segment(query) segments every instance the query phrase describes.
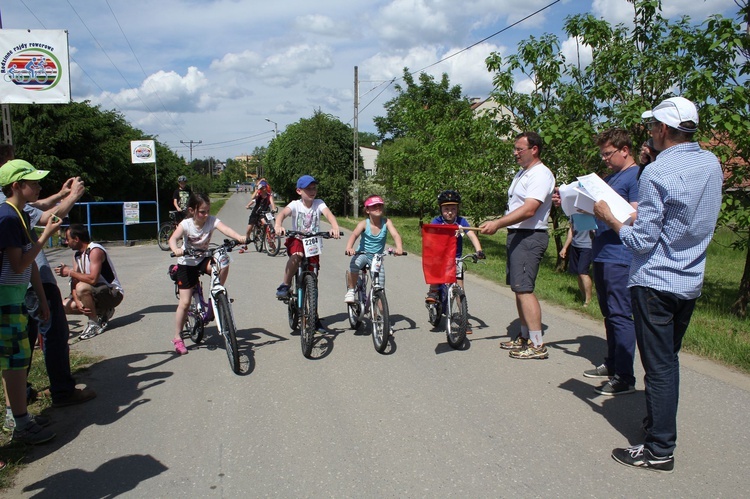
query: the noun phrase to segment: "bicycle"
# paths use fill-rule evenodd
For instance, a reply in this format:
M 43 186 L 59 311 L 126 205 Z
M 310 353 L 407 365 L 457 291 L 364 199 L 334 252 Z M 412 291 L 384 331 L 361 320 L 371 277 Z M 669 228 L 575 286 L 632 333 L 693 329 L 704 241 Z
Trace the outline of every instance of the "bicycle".
M 455 349 L 461 349 L 466 339 L 466 333 L 468 325 L 468 306 L 465 291 L 455 282 L 441 284 L 438 289 L 438 301 L 433 303 L 429 302 L 425 304 L 428 310 L 428 322 L 438 328 L 443 316 L 446 316 L 446 333 L 448 344 Z M 480 258 L 475 252 L 456 259 L 457 268 L 463 261 L 471 259 L 475 264 Z
M 161 250 L 166 251 L 170 251 L 169 240 L 171 237 L 180 221 L 185 218 L 183 211 L 170 211 L 169 214 L 170 222 L 164 222 L 160 225 L 158 235 L 158 244 Z M 182 246 L 182 241 L 181 239 L 176 242 L 178 246 Z
M 372 263 L 365 266 L 359 273 L 355 290 L 356 302 L 347 304 L 349 322 L 352 329 L 357 330 L 364 318 L 369 318 L 371 322 L 371 334 L 374 347 L 378 353 L 383 353 L 387 346 L 389 338 L 393 333 L 385 289 L 381 281 L 380 272 L 383 265 L 383 258 L 387 255 L 394 255 L 393 248 L 384 253 L 378 253 L 356 252 L 354 256 L 366 254 L 372 256 Z M 348 289 L 349 283 L 349 269 L 345 274 L 345 282 Z M 404 251 L 401 255 L 408 255 Z
M 268 255 L 273 257 L 279 254 L 281 247 L 281 236 L 276 234 L 274 227 L 275 221 L 275 211 L 264 211 L 260 222 L 254 226 L 252 237 L 253 236 L 255 247 L 258 252 L 263 252 L 264 246 Z
M 309 257 L 319 255 L 321 246 L 319 238 L 327 239 L 332 237 L 329 232 L 304 233 L 297 231 L 286 231 L 286 237 L 301 239 L 305 252 L 290 287 L 290 292 L 283 300 L 288 306 L 288 318 L 290 328 L 294 331 L 299 331 L 303 356 L 309 358 L 312 351 L 313 339 L 318 319 L 317 307 L 318 287 L 317 282 L 318 264 L 309 263 Z M 339 234 L 343 236 L 343 231 Z
M 239 243 L 233 240 L 225 239 L 222 245 L 212 244 L 207 251 L 187 249 L 184 255 L 201 258 L 207 256 L 211 257 L 212 263 L 210 298 L 208 303 L 204 300 L 203 289 L 200 279 L 193 288 L 191 303 L 189 308 L 184 330 L 195 344 L 200 344 L 203 339 L 205 325 L 215 318 L 217 322 L 217 328 L 224 341 L 230 367 L 234 373 L 239 374 L 240 370 L 240 365 L 235 323 L 231 305 L 233 300 L 229 298 L 227 290 L 220 282 L 220 271 L 230 264 L 229 252 Z M 179 291 L 175 282 L 175 293 L 179 298 Z M 170 277 L 173 273 L 172 271 L 173 265 L 170 269 Z

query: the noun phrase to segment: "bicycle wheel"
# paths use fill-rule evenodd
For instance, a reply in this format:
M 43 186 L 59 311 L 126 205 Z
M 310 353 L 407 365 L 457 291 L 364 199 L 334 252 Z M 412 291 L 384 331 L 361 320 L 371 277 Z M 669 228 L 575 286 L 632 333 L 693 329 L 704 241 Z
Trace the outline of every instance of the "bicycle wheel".
M 466 297 L 463 290 L 457 285 L 454 287 L 450 297 L 450 303 L 449 307 L 450 315 L 446 321 L 446 330 L 447 340 L 450 346 L 455 349 L 462 348 L 466 339 L 466 332 L 468 321 L 468 307 Z
M 274 257 L 280 252 L 281 244 L 281 236 L 276 235 L 275 231 L 270 226 L 265 230 L 266 241 L 265 243 L 268 256 Z
M 200 317 L 200 312 L 192 307 L 191 307 L 188 314 L 185 327 L 193 343 L 198 344 L 202 342 L 204 334 L 204 325 L 202 320 Z
M 264 233 L 261 226 L 256 225 L 253 230 L 253 235 L 255 247 L 258 252 L 262 252 L 264 244 Z
M 306 274 L 303 279 L 304 293 L 303 307 L 300 328 L 300 337 L 303 356 L 309 358 L 311 354 L 312 350 L 314 334 L 316 329 L 317 315 L 317 285 L 315 276 L 312 274 Z
M 236 335 L 236 331 L 230 304 L 227 295 L 221 292 L 216 298 L 216 304 L 220 318 L 220 333 L 224 339 L 227 356 L 229 361 L 230 367 L 234 373 L 239 373 L 240 369 L 239 355 Z
M 161 224 L 158 235 L 158 244 L 161 250 L 166 251 L 170 250 L 169 244 L 169 240 L 172 235 L 174 231 L 174 227 L 171 223 L 167 222 Z
M 383 353 L 387 346 L 391 326 L 388 305 L 384 289 L 373 290 L 371 317 L 372 327 L 372 338 L 374 346 L 377 352 Z

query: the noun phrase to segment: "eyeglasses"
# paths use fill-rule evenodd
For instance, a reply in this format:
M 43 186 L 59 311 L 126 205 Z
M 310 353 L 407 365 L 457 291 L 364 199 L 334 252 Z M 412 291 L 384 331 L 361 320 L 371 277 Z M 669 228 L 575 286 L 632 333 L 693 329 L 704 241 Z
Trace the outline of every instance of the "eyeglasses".
M 529 148 L 514 148 L 514 152 L 519 154 L 524 151 L 531 149 Z
M 603 160 L 609 160 L 612 155 L 616 152 L 620 150 L 621 149 L 616 149 L 611 151 L 602 153 L 600 155 Z
M 646 121 L 645 125 L 648 130 L 653 130 L 654 127 L 661 122 L 657 120 L 651 120 L 647 122 Z

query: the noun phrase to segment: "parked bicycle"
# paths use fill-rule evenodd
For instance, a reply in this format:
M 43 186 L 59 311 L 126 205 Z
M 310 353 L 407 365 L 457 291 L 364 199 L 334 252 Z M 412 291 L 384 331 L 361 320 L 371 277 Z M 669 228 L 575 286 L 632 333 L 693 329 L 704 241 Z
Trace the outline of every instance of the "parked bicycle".
M 193 250 L 186 250 L 185 256 L 201 258 L 212 257 L 212 266 L 210 293 L 210 298 L 207 304 L 204 298 L 202 285 L 199 279 L 193 290 L 192 302 L 189 308 L 184 330 L 195 344 L 200 344 L 203 339 L 205 326 L 215 318 L 217 322 L 217 329 L 224 341 L 230 367 L 234 373 L 240 373 L 240 365 L 235 323 L 231 305 L 233 300 L 229 298 L 228 291 L 220 282 L 220 271 L 230 264 L 229 252 L 239 243 L 233 240 L 225 239 L 222 245 L 211 244 L 207 251 Z M 175 282 L 175 293 L 179 298 L 179 292 Z M 171 266 L 169 275 L 175 280 Z
M 317 263 L 311 263 L 308 258 L 320 254 L 321 244 L 320 239 L 327 239 L 332 237 L 329 232 L 304 233 L 297 231 L 286 231 L 286 238 L 294 237 L 301 240 L 305 251 L 301 262 L 290 287 L 289 294 L 283 301 L 288 305 L 288 318 L 290 328 L 294 331 L 299 331 L 300 335 L 302 354 L 309 359 L 312 352 L 313 339 L 318 319 L 318 287 L 317 278 L 319 267 Z
M 281 246 L 281 236 L 276 234 L 274 226 L 275 222 L 275 211 L 265 211 L 262 215 L 259 223 L 255 225 L 252 235 L 254 241 L 255 247 L 258 252 L 262 252 L 264 248 L 269 256 L 276 256 L 280 252 Z
M 459 349 L 463 346 L 466 339 L 466 333 L 468 326 L 468 306 L 465 292 L 457 282 L 441 284 L 438 289 L 439 298 L 437 302 L 425 304 L 428 310 L 428 321 L 435 327 L 439 326 L 443 316 L 446 316 L 446 333 L 448 344 L 455 349 Z M 467 260 L 477 263 L 480 258 L 475 252 L 456 259 L 456 266 Z
M 378 253 L 356 252 L 355 256 L 364 254 L 372 256 L 372 264 L 364 267 L 359 273 L 355 290 L 356 302 L 347 304 L 349 322 L 352 329 L 358 329 L 364 318 L 370 319 L 373 344 L 377 352 L 383 353 L 387 347 L 388 341 L 393 332 L 385 289 L 381 280 L 381 270 L 384 264 L 383 260 L 385 256 L 395 254 L 392 248 L 385 253 Z M 345 275 L 345 285 L 349 287 L 349 269 Z M 401 255 L 408 255 L 404 251 Z
M 169 214 L 170 221 L 161 223 L 158 234 L 158 246 L 164 251 L 170 251 L 169 240 L 177 226 L 185 217 L 184 212 L 180 211 L 170 211 Z M 181 239 L 177 241 L 178 246 L 182 246 L 182 241 Z

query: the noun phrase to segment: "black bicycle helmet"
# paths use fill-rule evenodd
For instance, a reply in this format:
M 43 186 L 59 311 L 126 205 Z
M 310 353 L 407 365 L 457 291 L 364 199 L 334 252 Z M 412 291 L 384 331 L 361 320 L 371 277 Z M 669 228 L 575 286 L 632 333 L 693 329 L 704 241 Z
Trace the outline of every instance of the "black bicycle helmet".
M 438 205 L 441 206 L 445 204 L 457 204 L 461 202 L 461 196 L 457 191 L 453 190 L 446 190 L 441 192 L 438 196 Z
M 185 182 L 187 181 L 187 177 L 183 175 L 180 175 L 178 178 L 178 182 Z

